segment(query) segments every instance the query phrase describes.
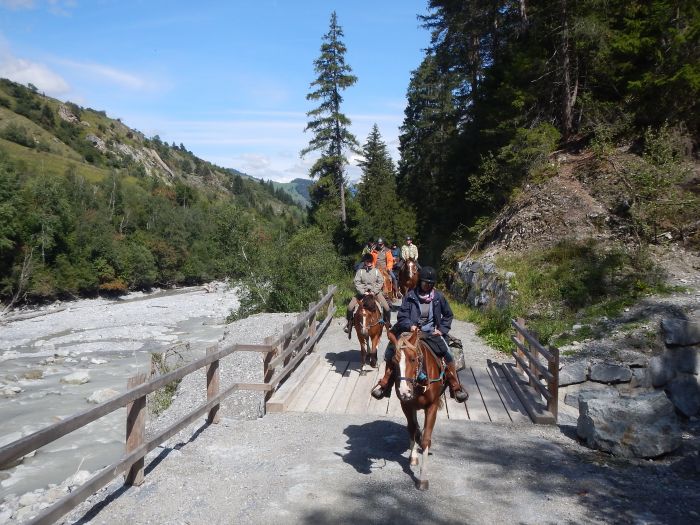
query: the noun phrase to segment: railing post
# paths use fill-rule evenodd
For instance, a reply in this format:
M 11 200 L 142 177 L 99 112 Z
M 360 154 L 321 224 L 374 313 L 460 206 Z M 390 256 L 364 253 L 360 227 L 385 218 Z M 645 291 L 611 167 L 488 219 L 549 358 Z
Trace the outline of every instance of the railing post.
M 207 402 L 219 394 L 220 382 L 220 361 L 216 360 L 209 364 L 206 369 L 207 391 Z M 220 404 L 217 404 L 208 412 L 207 423 L 212 424 L 217 424 L 220 420 L 220 413 L 219 415 Z M 217 346 L 207 347 L 206 353 L 209 355 L 216 352 Z
M 540 356 L 538 348 L 534 345 L 528 344 L 529 353 L 531 357 L 528 361 L 529 370 L 533 373 L 528 377 L 530 377 L 529 384 L 533 387 L 535 380 L 533 378 L 540 378 L 541 376 L 538 367 L 533 363 L 536 359 L 539 363 Z M 530 330 L 530 333 L 534 338 L 538 340 L 538 335 Z
M 268 345 L 271 350 L 265 356 L 263 363 L 263 383 L 269 383 L 272 378 L 274 374 L 274 369 L 269 366 L 271 361 L 275 357 L 276 353 L 276 349 L 272 348 L 273 336 L 269 336 L 264 339 L 264 345 Z M 268 390 L 265 395 L 265 402 L 270 398 L 273 392 Z
M 142 396 L 127 405 L 126 440 L 126 454 L 130 453 L 144 443 L 145 435 L 146 409 L 146 397 Z M 141 485 L 144 480 L 144 458 L 142 457 L 134 462 L 130 469 L 125 476 L 125 484 L 130 485 Z M 142 373 L 128 379 L 127 386 L 127 391 L 145 382 L 146 380 L 146 374 Z
M 559 376 L 559 349 L 550 345 L 548 348 L 552 354 L 554 359 L 552 361 L 548 361 L 548 369 L 553 379 L 548 382 L 548 389 L 551 395 L 551 399 L 548 402 L 548 409 L 553 415 L 556 422 L 558 418 L 558 398 Z
M 327 313 L 326 317 L 328 314 L 328 312 L 331 312 L 334 306 L 334 297 L 335 296 L 331 295 L 328 304 L 327 309 Z M 327 293 L 330 293 L 333 287 L 333 285 L 329 285 L 327 289 Z
M 520 331 L 516 329 L 516 337 L 521 344 L 525 346 L 526 342 L 524 337 Z M 525 329 L 525 322 L 524 318 L 517 318 L 516 322 L 519 327 L 523 330 Z M 520 347 L 516 347 L 516 352 L 524 361 L 526 356 Z M 524 371 L 519 363 L 516 360 L 516 367 L 522 374 Z
M 283 326 L 283 334 L 287 334 L 282 343 L 281 351 L 284 352 L 290 344 L 294 338 L 291 329 L 294 325 L 291 323 L 285 323 Z M 291 352 L 284 360 L 283 367 L 285 367 L 294 356 Z
M 308 332 L 310 338 L 314 336 L 316 333 L 317 326 L 316 325 L 316 316 L 314 315 L 309 317 L 309 328 Z M 315 303 L 309 303 L 309 312 L 315 305 Z M 315 350 L 313 346 L 310 350 L 311 351 Z

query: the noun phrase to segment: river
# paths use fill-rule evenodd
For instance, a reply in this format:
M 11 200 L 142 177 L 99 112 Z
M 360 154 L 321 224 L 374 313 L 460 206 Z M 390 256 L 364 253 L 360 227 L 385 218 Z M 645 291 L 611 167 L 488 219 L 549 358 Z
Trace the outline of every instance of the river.
M 150 353 L 164 350 L 179 342 L 190 342 L 190 358 L 203 354 L 205 348 L 219 340 L 223 335 L 226 316 L 239 305 L 236 292 L 223 283 L 216 283 L 207 291 L 201 287 L 130 294 L 119 299 L 84 299 L 62 304 L 62 312 L 55 305 L 39 311 L 48 313 L 29 319 L 10 321 L 0 326 L 0 446 L 92 406 L 86 399 L 96 391 L 109 388 L 124 393 L 128 378 L 140 372 L 150 372 Z M 9 494 L 19 494 L 62 481 L 79 470 L 93 471 L 114 461 L 124 452 L 125 409 L 121 409 L 44 447 L 15 467 L 0 471 L 0 502 Z M 89 382 L 82 384 L 67 384 L 60 381 L 76 371 L 87 371 Z

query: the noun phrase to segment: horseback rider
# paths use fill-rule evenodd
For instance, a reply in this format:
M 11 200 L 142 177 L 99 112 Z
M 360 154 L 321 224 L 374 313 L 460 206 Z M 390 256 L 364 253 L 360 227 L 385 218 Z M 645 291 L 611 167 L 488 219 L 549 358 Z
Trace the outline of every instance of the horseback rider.
M 406 243 L 401 248 L 401 257 L 404 261 L 412 257 L 417 264 L 418 262 L 418 252 L 417 245 L 413 244 L 413 240 L 411 236 L 406 236 Z
M 396 269 L 396 263 L 400 261 L 401 257 L 401 250 L 398 246 L 396 241 L 391 242 L 391 250 L 392 256 L 394 260 L 394 266 Z
M 449 333 L 453 317 L 453 313 L 444 295 L 435 289 L 436 273 L 432 267 L 426 266 L 419 271 L 419 285 L 405 295 L 397 316 L 397 322 L 391 332 L 398 337 L 403 332 L 407 332 L 419 329 L 423 340 L 427 343 L 438 357 L 443 357 L 446 365 L 445 374 L 452 397 L 461 402 L 468 400 L 468 393 L 461 387 L 456 370 L 454 360 L 443 337 Z M 370 393 L 377 399 L 389 396 L 394 382 L 393 361 L 396 347 L 390 342 L 385 351 L 386 370 L 383 377 Z
M 344 331 L 350 335 L 352 327 L 354 312 L 363 296 L 369 294 L 374 294 L 375 298 L 382 308 L 383 320 L 384 324 L 389 328 L 391 327 L 390 319 L 391 311 L 389 306 L 383 295 L 382 290 L 384 283 L 384 279 L 381 273 L 378 269 L 374 268 L 374 258 L 371 253 L 367 253 L 362 256 L 363 266 L 356 273 L 354 279 L 354 284 L 357 292 L 348 305 L 346 314 L 347 324 Z
M 398 285 L 396 276 L 393 271 L 394 261 L 391 251 L 386 247 L 382 238 L 378 238 L 374 250 L 371 252 L 373 256 L 375 265 L 380 269 L 386 270 L 390 276 L 395 290 L 398 290 Z
M 372 238 L 370 239 L 369 239 L 365 246 L 363 248 L 361 255 L 365 255 L 367 253 L 371 253 L 374 249 L 374 244 L 375 246 L 374 239 Z

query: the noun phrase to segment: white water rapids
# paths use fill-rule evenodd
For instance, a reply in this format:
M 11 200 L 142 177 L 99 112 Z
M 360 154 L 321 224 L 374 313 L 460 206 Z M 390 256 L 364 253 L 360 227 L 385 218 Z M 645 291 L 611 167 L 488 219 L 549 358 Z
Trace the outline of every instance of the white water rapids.
M 189 358 L 201 356 L 205 348 L 221 338 L 225 327 L 224 318 L 239 305 L 235 290 L 219 282 L 210 294 L 201 287 L 149 293 L 135 293 L 118 300 L 85 299 L 63 304 L 67 309 L 28 319 L 11 321 L 0 326 L 0 445 L 6 444 L 61 419 L 92 407 L 86 399 L 96 391 L 108 388 L 124 393 L 128 378 L 138 373 L 150 371 L 150 353 L 164 349 L 178 342 L 190 342 L 192 352 Z M 121 409 L 40 449 L 17 466 L 0 471 L 0 502 L 9 494 L 19 494 L 62 481 L 79 470 L 94 471 L 116 460 L 124 451 L 125 409 Z M 90 381 L 81 385 L 61 383 L 61 379 L 76 371 L 87 371 Z

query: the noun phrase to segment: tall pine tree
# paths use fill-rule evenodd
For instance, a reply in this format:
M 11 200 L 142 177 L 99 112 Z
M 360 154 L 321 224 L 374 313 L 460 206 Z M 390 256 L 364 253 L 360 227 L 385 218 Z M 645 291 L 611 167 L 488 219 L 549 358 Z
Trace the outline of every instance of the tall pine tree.
M 355 238 L 362 244 L 369 238 L 384 237 L 390 240 L 398 240 L 407 234 L 415 234 L 415 215 L 411 207 L 397 195 L 396 172 L 393 162 L 382 139 L 377 125 L 375 123 L 363 147 L 363 160 L 358 163 L 362 171 L 362 176 L 358 186 L 357 201 L 360 207 L 358 222 L 354 230 Z
M 342 97 L 341 92 L 356 83 L 357 77 L 351 74 L 352 70 L 345 62 L 346 47 L 341 39 L 344 35 L 342 28 L 338 25 L 336 13 L 332 12 L 329 30 L 323 37 L 320 56 L 314 61 L 315 71 L 318 76 L 311 84 L 312 91 L 306 96 L 307 100 L 320 101 L 320 105 L 306 114 L 310 119 L 304 131 L 311 131 L 314 135 L 309 144 L 301 153 L 302 157 L 313 151 L 320 152 L 320 156 L 310 170 L 310 177 L 319 179 L 312 193 L 312 213 L 330 202 L 337 204 L 343 230 L 347 230 L 346 192 L 345 167 L 348 161 L 345 155 L 347 151 L 357 152 L 359 145 L 356 138 L 348 129 L 352 121 L 341 110 Z

